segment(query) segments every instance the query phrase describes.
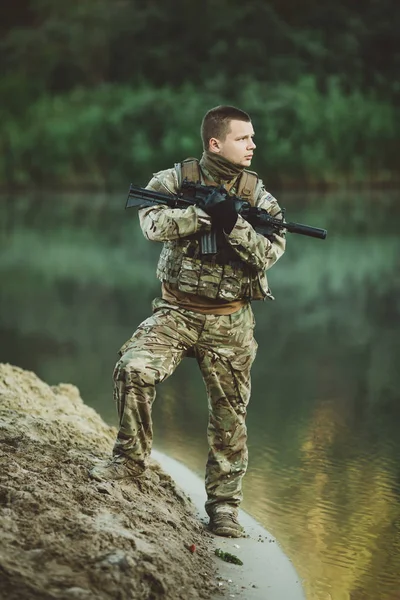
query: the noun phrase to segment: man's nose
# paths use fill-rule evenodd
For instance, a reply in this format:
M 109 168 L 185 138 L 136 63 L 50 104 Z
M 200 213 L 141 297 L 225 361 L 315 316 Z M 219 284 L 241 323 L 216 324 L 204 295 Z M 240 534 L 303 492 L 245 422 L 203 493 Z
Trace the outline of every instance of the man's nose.
M 248 149 L 255 149 L 256 147 L 256 145 L 252 139 L 251 139 L 248 146 Z

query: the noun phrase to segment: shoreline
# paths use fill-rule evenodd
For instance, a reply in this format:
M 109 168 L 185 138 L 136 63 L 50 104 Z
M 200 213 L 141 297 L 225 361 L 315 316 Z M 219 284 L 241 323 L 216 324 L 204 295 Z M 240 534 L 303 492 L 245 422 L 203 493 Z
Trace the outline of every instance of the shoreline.
M 48 385 L 33 373 L 9 364 L 0 363 L 0 547 L 1 597 L 10 600 L 115 600 L 117 594 L 119 600 L 211 600 L 218 590 L 211 535 L 198 519 L 194 506 L 159 464 L 153 465 L 148 478 L 134 480 L 98 482 L 90 478 L 88 472 L 93 465 L 110 457 L 116 433 L 115 429 L 106 424 L 94 409 L 85 405 L 77 388 L 70 384 Z
M 77 388 L 70 384 L 48 385 L 33 373 L 12 365 L 0 363 L 0 463 L 0 567 L 3 590 L 9 600 L 28 598 L 46 600 L 114 600 L 116 584 L 120 600 L 168 600 L 224 600 L 230 598 L 241 600 L 305 600 L 298 575 L 274 538 L 249 515 L 240 510 L 239 517 L 247 533 L 246 538 L 226 538 L 213 535 L 207 528 L 208 518 L 204 510 L 205 492 L 203 480 L 179 462 L 156 450 L 151 453 L 155 460 L 146 479 L 97 482 L 88 476 L 92 465 L 110 458 L 117 430 L 105 423 L 95 410 L 84 403 Z M 214 554 L 217 548 L 235 555 L 242 561 L 242 565 L 227 563 Z
M 300 579 L 291 562 L 281 549 L 276 539 L 254 519 L 249 514 L 239 509 L 239 518 L 246 531 L 247 538 L 225 538 L 213 535 L 213 549 L 220 548 L 224 551 L 234 554 L 243 561 L 243 566 L 228 563 L 216 557 L 214 559 L 219 581 L 219 593 L 213 596 L 212 600 L 235 598 L 243 600 L 297 600 L 305 600 L 305 596 Z M 191 500 L 195 507 L 199 518 L 203 523 L 207 523 L 208 519 L 204 506 L 206 495 L 202 479 L 180 462 L 157 450 L 153 449 L 152 456 Z
M 377 192 L 399 191 L 400 185 L 400 180 L 392 178 L 387 179 L 383 178 L 369 179 L 366 177 L 361 180 L 341 178 L 324 181 L 324 180 L 309 181 L 301 179 L 293 179 L 283 178 L 278 180 L 268 179 L 269 188 L 280 194 L 301 191 L 320 193 L 328 193 L 341 191 L 364 192 L 372 191 Z M 0 196 L 5 196 L 17 194 L 28 194 L 34 196 L 41 194 L 74 194 L 107 195 L 118 192 L 118 186 L 111 184 L 98 185 L 81 183 L 77 184 L 70 184 L 63 182 L 58 183 L 54 182 L 51 186 L 47 185 L 45 186 L 33 184 L 30 185 L 14 183 L 12 184 L 0 183 Z

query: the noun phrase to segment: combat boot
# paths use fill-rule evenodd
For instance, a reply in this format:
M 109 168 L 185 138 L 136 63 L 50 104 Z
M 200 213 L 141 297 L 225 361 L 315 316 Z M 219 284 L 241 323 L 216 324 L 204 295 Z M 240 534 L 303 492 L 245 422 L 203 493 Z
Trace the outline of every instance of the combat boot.
M 89 477 L 98 481 L 113 481 L 127 479 L 134 479 L 139 478 L 144 475 L 146 468 L 144 464 L 136 462 L 123 456 L 115 455 L 110 459 L 98 465 L 93 466 L 89 471 Z
M 238 520 L 238 512 L 236 508 L 230 506 L 222 505 L 222 506 L 215 508 L 210 515 L 209 530 L 213 533 L 220 536 L 227 537 L 238 538 L 244 536 L 244 529 L 240 524 Z

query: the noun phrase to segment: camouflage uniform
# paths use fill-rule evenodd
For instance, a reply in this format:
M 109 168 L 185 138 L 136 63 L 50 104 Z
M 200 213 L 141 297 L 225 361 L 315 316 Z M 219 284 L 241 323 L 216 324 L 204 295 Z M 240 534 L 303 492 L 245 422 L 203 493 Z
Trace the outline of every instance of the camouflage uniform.
M 153 315 L 140 324 L 133 336 L 121 347 L 119 360 L 114 371 L 114 393 L 119 415 L 119 432 L 114 448 L 114 455 L 127 457 L 144 469 L 151 450 L 153 436 L 151 410 L 155 395 L 155 386 L 173 373 L 183 357 L 190 353 L 197 359 L 206 387 L 209 411 L 208 437 L 209 451 L 206 472 L 207 511 L 210 515 L 216 505 L 221 504 L 237 507 L 242 499 L 241 483 L 247 467 L 248 459 L 245 417 L 250 395 L 250 371 L 258 346 L 253 336 L 254 320 L 250 298 L 272 298 L 264 272 L 284 253 L 285 239 L 277 235 L 273 243 L 258 233 L 240 216 L 230 235 L 224 234 L 236 257 L 238 264 L 244 266 L 245 272 L 229 266 L 229 277 L 223 273 L 224 265 L 213 264 L 207 268 L 202 257 L 185 254 L 189 244 L 196 243 L 196 234 L 209 231 L 211 226 L 210 217 L 200 208 L 192 206 L 184 210 L 159 207 L 143 208 L 139 213 L 142 231 L 149 240 L 165 242 L 157 272 L 161 280 L 177 286 L 180 291 L 192 293 L 220 301 L 241 301 L 239 308 L 230 314 L 207 314 L 188 309 L 160 298 L 153 301 Z M 147 187 L 173 193 L 179 189 L 179 171 L 175 168 L 155 174 Z M 280 212 L 277 202 L 264 188 L 260 181 L 255 202 L 275 216 Z M 243 287 L 239 277 L 249 279 Z

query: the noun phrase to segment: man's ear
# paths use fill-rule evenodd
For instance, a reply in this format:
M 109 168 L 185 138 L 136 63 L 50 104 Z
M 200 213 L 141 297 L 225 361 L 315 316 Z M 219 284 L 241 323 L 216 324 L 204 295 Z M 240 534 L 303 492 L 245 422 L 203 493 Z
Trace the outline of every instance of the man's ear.
M 220 143 L 218 139 L 216 138 L 210 138 L 209 143 L 209 151 L 219 153 L 221 148 L 220 147 Z

